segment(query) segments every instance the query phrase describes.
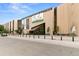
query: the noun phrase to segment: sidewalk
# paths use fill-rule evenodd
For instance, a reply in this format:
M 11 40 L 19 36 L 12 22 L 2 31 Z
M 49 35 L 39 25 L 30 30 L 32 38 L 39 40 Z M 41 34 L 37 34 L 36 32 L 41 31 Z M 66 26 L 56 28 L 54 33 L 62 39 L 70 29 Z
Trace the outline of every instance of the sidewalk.
M 67 41 L 63 40 L 62 41 L 58 39 L 59 40 L 53 40 L 46 38 L 48 39 L 38 38 L 40 39 L 36 38 L 34 40 L 31 36 L 31 38 L 25 37 L 11 36 L 7 36 L 7 38 L 11 38 L 15 39 L 16 38 L 22 40 L 27 40 L 37 42 L 48 44 L 52 44 L 59 45 L 67 47 L 78 48 L 79 48 L 79 41 L 75 40 L 73 43 L 70 39 L 70 41 L 65 40 Z M 65 38 L 66 40 L 66 37 Z M 77 39 L 78 39 L 78 38 L 77 37 Z

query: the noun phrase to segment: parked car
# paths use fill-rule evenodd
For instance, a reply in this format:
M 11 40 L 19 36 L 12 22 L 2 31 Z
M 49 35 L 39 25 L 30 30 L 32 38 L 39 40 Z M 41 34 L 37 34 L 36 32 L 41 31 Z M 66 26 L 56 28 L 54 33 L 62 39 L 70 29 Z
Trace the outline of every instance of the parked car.
M 7 36 L 7 33 L 2 33 L 1 36 Z

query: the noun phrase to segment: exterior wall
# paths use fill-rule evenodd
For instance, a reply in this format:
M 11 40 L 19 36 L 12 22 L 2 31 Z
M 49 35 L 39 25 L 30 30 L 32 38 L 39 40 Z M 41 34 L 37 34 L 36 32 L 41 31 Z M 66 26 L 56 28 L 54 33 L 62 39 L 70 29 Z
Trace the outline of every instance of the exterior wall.
M 23 32 L 24 34 L 28 34 L 30 32 L 28 31 L 32 29 L 31 28 L 32 22 L 31 17 L 27 17 L 29 18 L 26 18 L 22 20 L 22 24 L 24 27 Z M 29 23 L 29 28 L 27 28 L 27 26 Z M 27 20 L 29 20 L 29 21 L 27 25 Z
M 14 31 L 18 29 L 18 21 L 16 20 L 14 20 Z
M 67 34 L 72 32 L 72 27 L 75 26 L 76 28 L 75 34 L 79 35 L 79 11 L 78 13 L 79 8 L 79 4 L 75 3 L 70 3 L 72 4 L 65 4 L 58 6 L 57 11 L 57 24 L 59 27 L 59 33 Z
M 57 9 L 57 25 L 59 28 L 59 33 L 62 34 L 68 34 L 69 33 L 68 30 L 68 26 L 69 22 L 68 24 L 69 20 L 69 9 L 67 4 L 66 4 L 59 6 Z
M 53 21 L 54 23 L 54 9 L 52 9 L 45 11 L 44 14 L 45 28 L 45 33 L 48 34 L 53 34 L 53 29 L 54 31 L 53 27 L 54 25 Z M 49 26 L 50 29 L 48 33 L 47 31 Z
M 30 28 L 29 25 L 30 27 L 29 22 L 29 18 L 27 18 L 25 24 L 26 22 L 26 29 L 29 29 Z
M 18 30 L 19 28 L 23 29 L 22 20 L 17 20 L 17 26 Z
M 11 33 L 15 33 L 15 30 L 17 30 L 17 20 L 12 20 L 10 25 L 8 25 L 12 27 L 11 28 Z M 10 27 L 9 27 L 9 28 L 10 28 Z
M 4 28 L 8 31 L 10 32 L 9 23 L 10 25 L 9 21 L 8 23 L 4 24 Z
M 24 26 L 23 33 L 25 34 L 29 33 L 29 28 L 27 28 L 27 26 L 28 25 L 29 25 L 29 21 L 28 24 L 27 25 L 27 23 L 27 19 L 28 21 L 27 17 L 26 19 L 22 20 L 22 25 Z
M 17 28 L 21 26 L 21 21 L 19 24 L 18 20 L 13 20 L 9 22 L 5 24 L 4 23 L 4 28 L 13 34 L 15 34 L 16 32 L 14 31 L 19 29 Z
M 72 7 L 71 11 L 72 9 L 72 16 L 71 14 L 72 17 L 71 19 L 72 21 L 71 27 L 72 26 L 74 25 L 76 28 L 76 32 L 75 32 L 79 37 L 79 11 L 78 13 L 79 9 L 79 3 L 73 3 L 75 4 L 71 4 L 71 9 Z
M 33 18 L 29 17 L 29 30 L 31 30 L 32 26 L 32 19 Z
M 13 30 L 13 21 L 11 21 L 11 33 Z

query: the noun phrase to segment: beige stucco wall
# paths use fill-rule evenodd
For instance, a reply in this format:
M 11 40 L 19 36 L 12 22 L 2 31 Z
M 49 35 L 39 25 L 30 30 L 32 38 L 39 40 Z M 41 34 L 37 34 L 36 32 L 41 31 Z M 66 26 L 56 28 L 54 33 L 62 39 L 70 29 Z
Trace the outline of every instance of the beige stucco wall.
M 18 28 L 18 21 L 16 20 L 14 20 L 14 30 L 17 30 Z
M 76 3 L 71 5 L 72 14 L 71 17 L 72 15 L 71 21 L 72 19 L 72 23 L 75 27 L 76 25 L 76 33 L 79 37 L 79 11 L 78 13 L 79 9 L 79 3 Z
M 76 28 L 76 32 L 75 32 L 78 36 L 79 34 L 79 11 L 78 13 L 79 9 L 79 4 L 75 3 L 76 4 L 72 3 L 74 4 L 71 3 L 71 4 L 66 3 L 68 4 L 61 4 L 61 5 L 57 7 L 57 24 L 59 27 L 59 33 L 61 33 L 66 34 L 71 32 L 72 25 L 73 26 L 77 27 Z
M 11 21 L 9 21 L 9 22 L 4 24 L 4 28 L 10 32 L 10 28 L 11 30 L 12 31 L 13 31 L 13 20 Z M 17 20 L 14 20 L 14 26 L 14 30 L 17 30 Z M 11 24 L 9 23 L 11 22 Z M 10 26 L 11 25 L 11 29 Z M 14 31 L 14 33 L 15 33 L 15 32 Z M 12 32 L 11 32 L 11 33 L 12 33 Z
M 54 22 L 53 24 L 54 20 L 54 9 L 50 10 L 48 10 L 44 12 L 44 16 L 45 26 L 45 33 L 47 34 L 53 34 L 53 29 L 54 31 L 53 26 L 54 28 Z M 47 28 L 50 27 L 50 29 L 49 33 L 47 32 Z
M 29 30 L 31 30 L 32 22 L 32 18 L 30 16 L 29 18 Z
M 13 31 L 14 28 L 14 32 L 13 33 L 15 34 L 16 33 L 15 30 L 18 30 L 18 20 L 14 20 L 14 25 L 13 25 L 13 20 L 11 21 L 11 31 Z M 10 30 L 10 22 L 9 22 L 9 30 Z M 14 27 L 13 26 L 14 26 Z
M 68 26 L 69 22 L 68 24 L 69 20 L 69 12 L 68 5 L 66 4 L 62 5 L 61 4 L 58 8 L 57 6 L 57 25 L 59 28 L 59 33 L 62 34 L 68 34 Z
M 8 23 L 4 24 L 4 28 L 8 31 L 10 31 L 9 25 L 10 27 L 9 23 L 10 25 L 9 21 Z
M 11 31 L 13 31 L 13 21 L 11 21 Z
M 27 28 L 23 30 L 24 35 L 25 34 L 29 33 L 30 29 L 31 31 L 32 22 L 31 17 L 26 18 L 29 19 L 29 29 L 27 29 Z M 26 21 L 25 20 L 25 22 L 26 22 Z

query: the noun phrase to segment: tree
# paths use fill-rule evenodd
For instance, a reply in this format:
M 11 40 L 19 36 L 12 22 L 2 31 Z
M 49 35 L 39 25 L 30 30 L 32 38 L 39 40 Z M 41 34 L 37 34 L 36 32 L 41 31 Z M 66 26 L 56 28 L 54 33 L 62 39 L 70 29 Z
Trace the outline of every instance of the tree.
M 5 29 L 3 25 L 0 25 L 0 33 L 9 33 L 9 31 Z
M 4 26 L 2 25 L 0 25 L 0 31 L 3 31 L 4 30 Z
M 0 25 L 0 32 L 1 34 L 4 30 L 4 26 L 2 25 Z

